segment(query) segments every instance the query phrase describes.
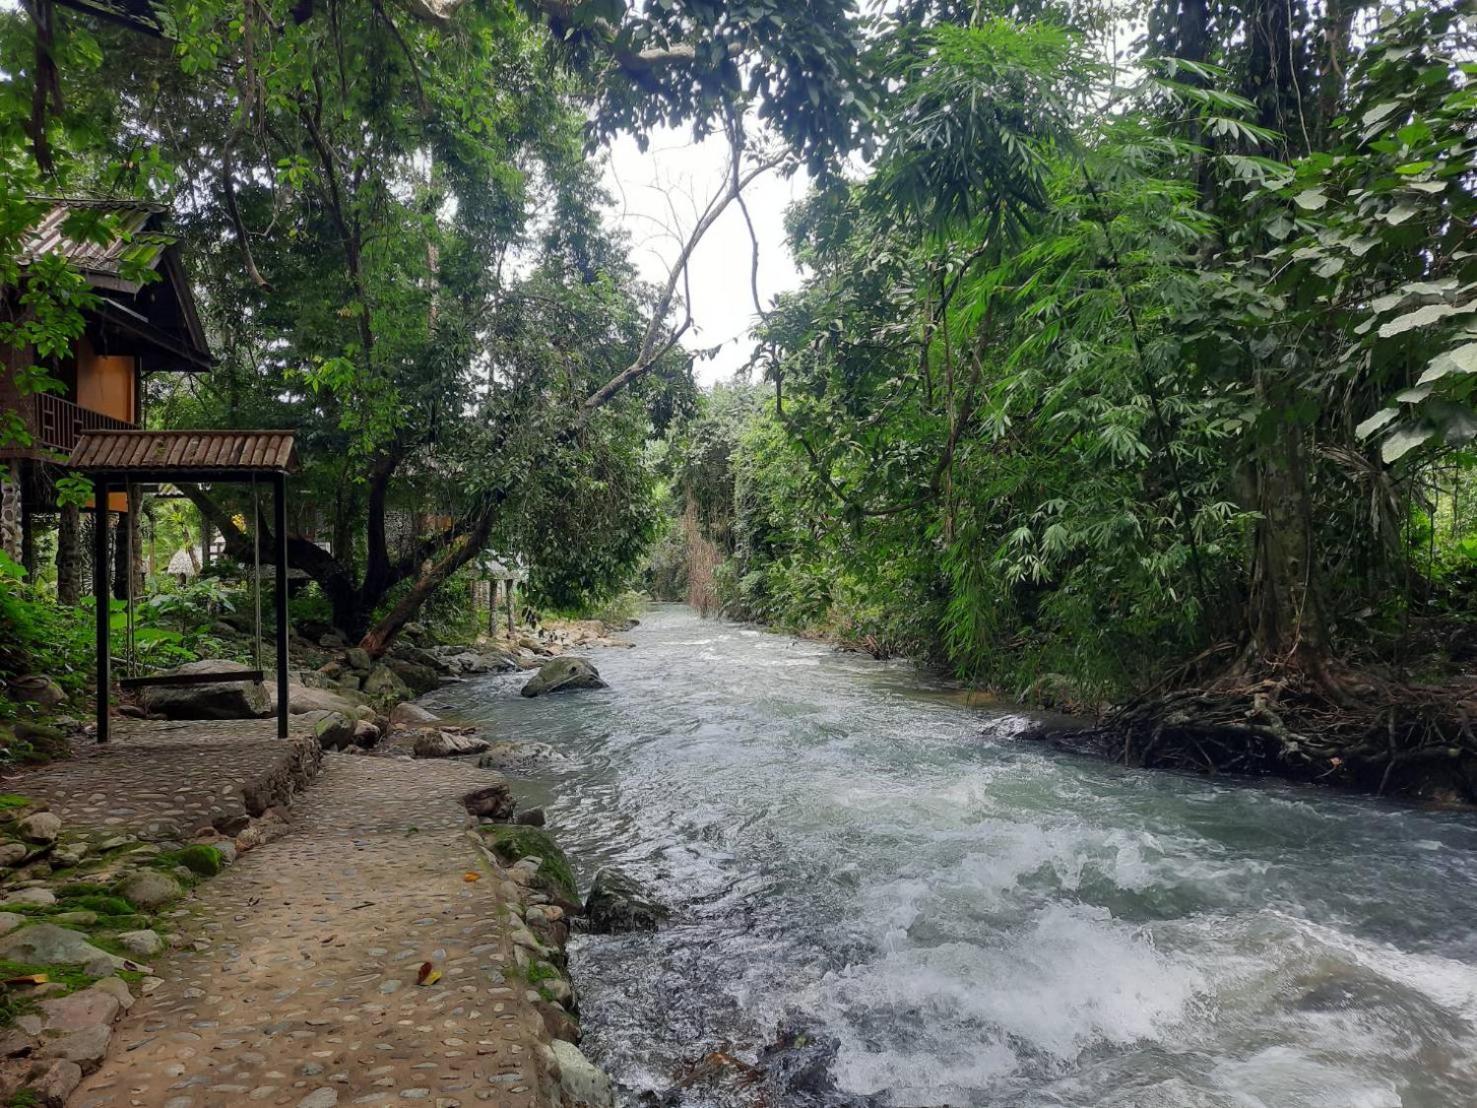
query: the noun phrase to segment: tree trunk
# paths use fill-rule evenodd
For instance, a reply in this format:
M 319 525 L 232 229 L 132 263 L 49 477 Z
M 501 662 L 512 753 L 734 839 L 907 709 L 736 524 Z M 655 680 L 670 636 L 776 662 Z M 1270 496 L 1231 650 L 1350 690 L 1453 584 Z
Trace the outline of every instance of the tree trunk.
M 21 514 L 21 553 L 20 562 L 26 573 L 26 578 L 29 583 L 35 584 L 38 568 L 34 514 L 23 504 Z
M 127 511 L 117 516 L 113 557 L 113 594 L 116 599 L 126 599 L 130 594 L 136 598 L 141 596 L 143 588 L 139 518 L 142 501 L 141 491 L 133 486 L 127 493 Z
M 60 509 L 56 558 L 57 584 L 57 599 L 59 604 L 65 606 L 75 606 L 80 602 L 82 586 L 81 547 L 81 521 L 79 509 L 75 506 L 69 505 Z
M 424 568 L 409 590 L 394 606 L 389 613 L 363 635 L 358 645 L 375 658 L 382 656 L 406 624 L 413 619 L 426 600 L 460 568 L 470 562 L 488 541 L 494 513 L 486 509 L 475 527 L 452 540 L 442 558 Z
M 1253 667 L 1289 666 L 1321 678 L 1327 666 L 1330 649 L 1319 588 L 1301 429 L 1285 426 L 1276 440 L 1254 459 L 1256 507 L 1261 517 L 1255 526 L 1250 589 L 1250 662 Z

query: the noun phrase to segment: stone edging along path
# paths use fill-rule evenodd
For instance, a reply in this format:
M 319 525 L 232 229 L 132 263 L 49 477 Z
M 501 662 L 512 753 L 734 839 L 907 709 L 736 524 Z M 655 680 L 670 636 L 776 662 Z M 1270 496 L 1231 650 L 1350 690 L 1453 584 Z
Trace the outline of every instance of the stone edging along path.
M 0 1096 L 28 1103 L 189 1107 L 257 1103 L 286 1105 L 389 1104 L 606 1105 L 610 1082 L 575 1048 L 577 1011 L 562 956 L 575 894 L 535 829 L 474 821 L 461 797 L 501 778 L 459 762 L 326 754 L 309 734 L 285 743 L 270 737 L 269 722 L 131 724 L 115 746 L 37 771 L 14 784 L 36 794 L 24 810 L 66 820 L 46 856 L 66 864 L 76 843 L 84 857 L 70 866 L 28 860 L 9 873 L 6 887 L 36 901 L 16 912 L 13 935 L 0 937 L 0 954 L 12 968 L 50 970 L 46 984 L 6 989 L 19 1014 L 0 1037 Z M 22 964 L 3 944 L 29 935 L 61 942 Z M 118 895 L 139 875 L 159 887 L 152 908 Z M 203 875 L 184 868 L 184 855 L 212 874 L 239 856 L 240 861 L 178 900 Z M 116 917 L 76 909 L 84 895 L 94 907 L 128 911 Z M 284 809 L 321 768 L 316 784 Z
M 176 973 L 127 1016 L 103 1065 L 78 1091 L 72 1102 L 83 1106 L 141 1105 L 183 1108 L 256 1103 L 322 1108 L 343 1104 L 493 1104 L 515 1108 L 568 1103 L 560 1079 L 579 1081 L 582 1060 L 569 1044 L 552 1045 L 525 968 L 539 958 L 558 955 L 524 924 L 527 879 L 488 861 L 470 840 L 460 794 L 487 776 L 459 763 L 334 756 L 295 814 L 293 833 L 255 851 L 200 893 L 194 945 L 175 959 Z
M 318 774 L 323 752 L 311 735 L 278 741 L 269 726 L 250 722 L 229 724 L 124 724 L 115 745 L 82 747 L 76 756 L 13 779 L 0 799 L 0 972 L 5 1027 L 0 1032 L 0 1091 L 9 1103 L 61 1104 L 108 1051 L 114 1019 L 163 983 L 152 966 L 184 938 L 180 925 L 190 913 L 180 902 L 191 888 L 286 830 L 285 805 Z

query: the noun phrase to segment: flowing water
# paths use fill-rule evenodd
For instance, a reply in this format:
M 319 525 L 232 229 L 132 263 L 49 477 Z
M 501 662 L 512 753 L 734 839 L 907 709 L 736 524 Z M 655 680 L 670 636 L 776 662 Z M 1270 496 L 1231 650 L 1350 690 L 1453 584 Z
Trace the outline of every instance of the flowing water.
M 1307 789 L 1225 783 L 1127 769 L 1050 752 L 1012 738 L 1026 720 L 1017 710 L 972 708 L 915 670 L 658 606 L 628 635 L 638 646 L 591 655 L 612 689 L 527 700 L 516 695 L 522 676 L 481 678 L 427 698 L 487 724 L 492 735 L 549 742 L 560 754 L 518 785 L 526 803 L 543 803 L 584 884 L 601 865 L 616 864 L 646 882 L 674 913 L 660 933 L 578 938 L 571 948 L 588 1053 L 617 1078 L 625 1103 L 663 1105 L 1052 1105 L 1184 1108 L 1447 1108 L 1477 1104 L 1477 817 L 1435 813 Z

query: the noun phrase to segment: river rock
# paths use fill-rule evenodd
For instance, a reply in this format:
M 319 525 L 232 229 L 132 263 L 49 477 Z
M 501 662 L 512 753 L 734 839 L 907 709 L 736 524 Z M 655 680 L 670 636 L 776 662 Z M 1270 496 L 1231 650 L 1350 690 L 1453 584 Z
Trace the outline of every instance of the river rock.
M 542 807 L 535 807 L 516 813 L 513 822 L 521 826 L 542 827 L 546 824 L 546 813 Z
M 107 963 L 114 969 L 125 969 L 125 961 L 94 946 L 80 933 L 48 923 L 39 923 L 14 932 L 0 939 L 0 958 L 31 965 L 61 964 L 74 965 L 89 965 Z
M 164 946 L 162 938 L 152 929 L 144 929 L 119 933 L 116 937 L 116 941 L 124 950 L 138 958 L 149 958 L 158 953 Z
M 8 908 L 13 906 L 22 907 L 48 907 L 56 904 L 56 895 L 47 888 L 37 886 L 19 889 L 5 894 L 3 902 L 0 902 L 0 909 Z
M 394 707 L 390 713 L 389 720 L 392 727 L 407 728 L 415 728 L 437 724 L 441 719 L 433 713 L 417 704 L 410 702 L 402 702 Z
M 392 656 L 385 659 L 384 665 L 415 695 L 422 695 L 439 688 L 442 683 L 440 673 L 434 667 Z
M 375 666 L 364 680 L 363 691 L 366 695 L 376 700 L 387 699 L 403 700 L 410 698 L 411 690 L 397 674 L 384 664 Z
M 382 730 L 378 725 L 367 720 L 361 719 L 355 721 L 353 731 L 353 745 L 361 749 L 370 749 L 378 744 L 382 736 Z
M 31 852 L 24 844 L 12 842 L 0 844 L 0 866 L 7 867 L 16 865 Z
M 367 674 L 373 669 L 373 660 L 367 651 L 359 647 L 351 647 L 345 651 L 344 658 L 345 662 L 351 669 Z
M 179 882 L 167 874 L 154 870 L 138 870 L 123 880 L 117 888 L 117 893 L 139 907 L 147 909 L 159 908 L 180 898 L 185 891 Z
M 37 704 L 44 708 L 54 708 L 65 702 L 66 694 L 59 684 L 49 677 L 42 675 L 23 675 L 11 679 L 7 684 L 7 693 L 12 700 Z
M 608 687 L 589 660 L 577 657 L 560 657 L 541 666 L 538 672 L 521 690 L 521 696 L 532 697 L 563 691 L 604 688 Z
M 31 843 L 44 844 L 54 842 L 60 832 L 62 825 L 61 818 L 48 810 L 30 814 L 18 822 L 17 829 L 21 836 Z
M 590 930 L 595 933 L 608 934 L 637 931 L 654 931 L 670 914 L 669 910 L 651 897 L 637 881 L 618 869 L 606 866 L 596 874 L 585 904 L 585 912 Z
M 488 741 L 480 738 L 443 731 L 423 731 L 417 735 L 413 745 L 413 756 L 420 758 L 431 758 L 461 756 L 476 754 L 486 750 L 489 745 Z
M 544 743 L 527 741 L 499 740 L 492 743 L 478 761 L 479 768 L 488 768 L 506 771 L 524 771 L 539 763 L 564 758 L 554 748 Z
M 610 1078 L 584 1056 L 577 1046 L 562 1039 L 555 1038 L 551 1044 L 555 1058 L 559 1065 L 561 1089 L 568 1101 L 592 1108 L 614 1108 L 613 1088 Z
M 35 1102 L 50 1108 L 63 1105 L 79 1085 L 83 1076 L 82 1068 L 76 1063 L 65 1059 L 56 1059 L 46 1062 L 37 1062 L 25 1086 L 34 1096 Z
M 462 797 L 462 802 L 469 814 L 480 819 L 486 819 L 496 821 L 506 821 L 513 817 L 516 805 L 509 783 L 501 779 L 466 794 Z
M 84 1074 L 92 1073 L 99 1067 L 106 1054 L 112 1032 L 109 1025 L 95 1025 L 82 1030 L 75 1031 L 45 1043 L 37 1050 L 37 1057 L 41 1059 L 59 1058 L 77 1064 Z
M 317 711 L 335 711 L 354 716 L 363 698 L 343 691 L 311 687 L 291 682 L 288 687 L 289 714 L 302 715 Z M 276 682 L 267 682 L 265 687 L 275 711 L 276 695 Z
M 200 685 L 178 686 L 161 685 L 144 687 L 140 694 L 141 704 L 149 714 L 171 719 L 231 719 L 264 718 L 272 714 L 273 703 L 264 686 L 249 681 L 237 681 L 229 683 L 212 683 Z M 172 671 L 173 676 L 207 673 L 240 673 L 249 668 L 237 662 L 219 659 L 204 659 L 183 665 Z
M 340 750 L 353 743 L 356 725 L 359 721 L 351 714 L 338 711 L 316 711 L 304 714 L 304 721 L 309 723 L 321 747 L 326 750 Z
M 41 1001 L 37 1007 L 45 1023 L 45 1030 L 67 1032 L 80 1031 L 100 1024 L 106 1026 L 112 1023 L 121 1010 L 120 1000 L 108 990 L 89 988 L 72 994 Z

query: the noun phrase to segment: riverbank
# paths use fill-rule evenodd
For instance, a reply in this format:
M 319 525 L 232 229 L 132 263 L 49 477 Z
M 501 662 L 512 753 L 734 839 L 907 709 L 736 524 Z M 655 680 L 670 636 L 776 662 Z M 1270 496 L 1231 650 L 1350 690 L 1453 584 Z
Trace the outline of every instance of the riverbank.
M 335 643 L 295 644 L 290 743 L 281 743 L 268 719 L 136 719 L 136 715 L 260 714 L 275 690 L 238 685 L 197 685 L 122 705 L 113 743 L 100 747 L 76 724 L 27 723 L 56 737 L 49 764 L 13 779 L 0 836 L 29 846 L 0 867 L 0 942 L 26 946 L 6 964 L 0 1075 L 4 1095 L 43 1104 L 215 1103 L 247 1098 L 271 1104 L 394 1103 L 434 1094 L 437 1104 L 465 1103 L 452 1094 L 509 1105 L 607 1104 L 608 1081 L 578 1053 L 577 1002 L 567 977 L 568 915 L 582 911 L 566 865 L 536 812 L 516 812 L 504 777 L 437 745 L 451 738 L 506 765 L 527 753 L 518 742 L 484 740 L 409 703 L 414 681 L 439 688 L 478 673 L 530 672 L 573 649 L 612 643 L 603 626 L 589 623 L 518 629 L 514 636 L 459 646 L 411 641 L 374 664 Z M 465 1008 L 469 972 L 487 977 L 486 998 Z M 442 1021 L 430 1041 L 426 1021 L 449 1015 L 470 1020 L 464 1035 Z M 429 944 L 419 930 L 445 916 L 449 930 Z M 437 1081 L 422 1081 L 427 1057 L 443 1059 Z M 75 948 L 96 956 L 97 968 L 74 963 Z M 339 1042 L 347 1053 L 313 1050 Z M 371 1033 L 372 1048 L 349 1038 Z
M 1008 706 L 1053 716 L 1020 736 L 1071 754 L 1100 758 L 1126 766 L 1245 780 L 1269 778 L 1444 807 L 1477 808 L 1477 678 L 1457 673 L 1425 682 L 1398 680 L 1380 669 L 1332 668 L 1317 680 L 1293 670 L 1280 670 L 1257 677 L 1239 673 L 1208 680 L 1191 668 L 1154 692 L 1115 703 L 1083 702 L 1066 679 L 1049 673 L 1031 683 L 1024 695 L 1014 697 L 1001 690 L 957 685 L 962 698 L 984 706 Z M 873 639 L 811 627 L 773 630 L 884 661 L 900 656 Z

